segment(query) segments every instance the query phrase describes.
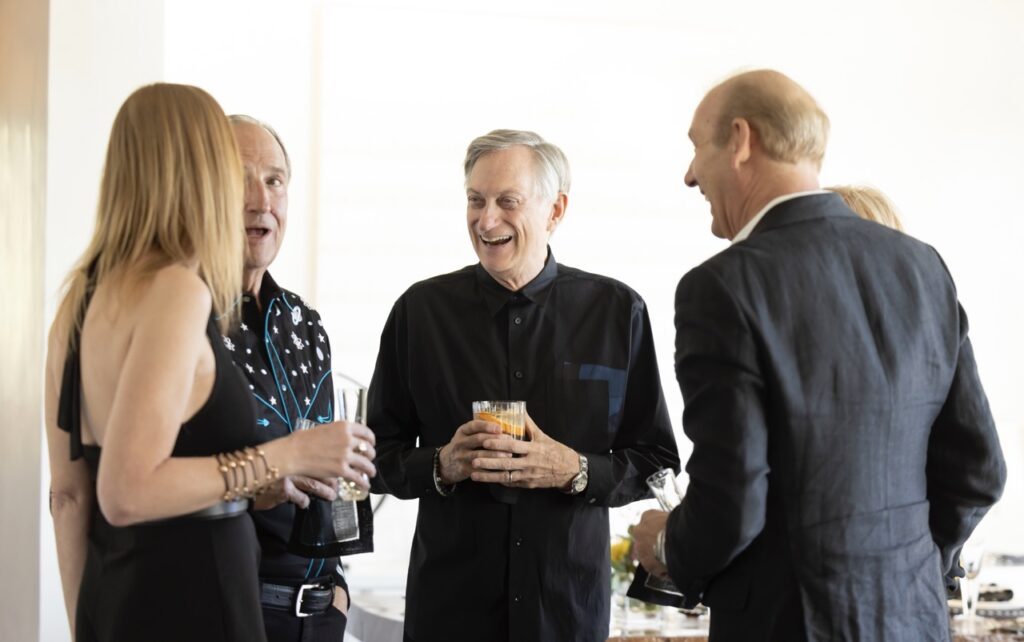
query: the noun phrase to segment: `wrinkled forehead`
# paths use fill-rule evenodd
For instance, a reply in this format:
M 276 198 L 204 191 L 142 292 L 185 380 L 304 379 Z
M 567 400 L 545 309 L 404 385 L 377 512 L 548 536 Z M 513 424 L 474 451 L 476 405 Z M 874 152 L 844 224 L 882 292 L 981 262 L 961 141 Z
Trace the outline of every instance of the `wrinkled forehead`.
M 467 182 L 467 190 L 480 192 L 494 190 L 506 190 L 515 189 L 519 191 L 532 192 L 536 187 L 538 170 L 534 152 L 525 146 L 515 145 L 504 149 L 491 151 L 481 155 L 474 165 Z
M 239 123 L 232 123 L 242 162 L 248 166 L 256 166 L 286 173 L 286 164 L 283 151 L 271 133 L 259 125 L 243 122 Z

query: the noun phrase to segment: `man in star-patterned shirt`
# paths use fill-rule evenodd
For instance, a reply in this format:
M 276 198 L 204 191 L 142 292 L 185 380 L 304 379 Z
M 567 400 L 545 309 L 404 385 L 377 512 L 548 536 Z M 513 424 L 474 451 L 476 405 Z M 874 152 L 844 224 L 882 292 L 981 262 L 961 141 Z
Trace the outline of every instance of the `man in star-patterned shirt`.
M 288 155 L 276 132 L 266 124 L 245 116 L 230 116 L 245 171 L 245 219 L 247 246 L 243 284 L 241 321 L 236 332 L 223 341 L 248 380 L 257 406 L 257 421 L 269 440 L 291 433 L 301 418 L 323 423 L 332 421 L 332 377 L 330 345 L 318 313 L 297 295 L 278 286 L 267 270 L 278 254 L 287 224 L 287 188 L 291 173 Z M 325 489 L 314 480 L 287 480 L 284 490 L 287 500 L 272 508 L 251 513 L 262 549 L 260 572 L 264 622 L 269 642 L 342 642 L 348 605 L 347 587 L 338 558 L 310 559 L 289 553 L 288 544 L 296 512 L 295 504 L 308 503 L 304 493 L 322 494 Z

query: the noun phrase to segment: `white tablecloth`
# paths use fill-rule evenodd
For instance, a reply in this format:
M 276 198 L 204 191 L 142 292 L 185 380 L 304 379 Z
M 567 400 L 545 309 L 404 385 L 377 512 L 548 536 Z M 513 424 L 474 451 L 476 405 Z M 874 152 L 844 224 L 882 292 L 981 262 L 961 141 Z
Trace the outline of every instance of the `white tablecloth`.
M 401 594 L 360 592 L 353 593 L 351 606 L 349 611 L 345 642 L 402 642 L 404 623 L 404 598 Z

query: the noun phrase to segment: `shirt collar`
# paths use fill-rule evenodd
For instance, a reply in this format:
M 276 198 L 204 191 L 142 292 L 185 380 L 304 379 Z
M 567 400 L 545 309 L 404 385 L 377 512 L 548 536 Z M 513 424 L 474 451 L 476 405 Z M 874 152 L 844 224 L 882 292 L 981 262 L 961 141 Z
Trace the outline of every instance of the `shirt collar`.
M 550 288 L 558 273 L 558 266 L 549 247 L 548 254 L 543 268 L 537 276 L 517 292 L 510 291 L 498 282 L 478 263 L 475 267 L 475 274 L 489 312 L 493 315 L 502 309 L 509 301 L 521 298 L 543 305 L 546 301 Z
M 731 242 L 733 245 L 746 239 L 765 215 L 774 207 L 786 201 L 800 197 L 809 195 L 829 193 L 825 190 L 818 189 L 786 194 L 777 197 L 768 202 L 734 237 Z
M 264 271 L 259 291 L 260 309 L 265 310 L 269 305 L 272 299 L 281 293 L 281 289 L 268 271 Z M 252 295 L 246 291 L 242 298 L 244 304 L 254 304 Z

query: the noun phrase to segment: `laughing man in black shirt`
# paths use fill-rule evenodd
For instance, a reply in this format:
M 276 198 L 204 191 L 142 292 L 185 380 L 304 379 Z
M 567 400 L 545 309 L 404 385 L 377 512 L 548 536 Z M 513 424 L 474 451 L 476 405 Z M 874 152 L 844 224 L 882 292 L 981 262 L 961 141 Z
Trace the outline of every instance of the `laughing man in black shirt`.
M 557 264 L 547 242 L 566 212 L 569 166 L 561 150 L 531 132 L 498 130 L 471 142 L 465 163 L 468 231 L 480 263 L 412 285 L 395 304 L 384 330 L 370 394 L 369 423 L 377 434 L 377 491 L 421 500 L 406 589 L 405 635 L 412 641 L 604 641 L 608 634 L 610 600 L 608 508 L 647 497 L 646 477 L 662 467 L 679 468 L 679 459 L 661 388 L 647 309 L 637 293 L 618 281 Z M 528 442 L 500 438 L 497 425 L 471 419 L 473 400 L 526 400 Z

